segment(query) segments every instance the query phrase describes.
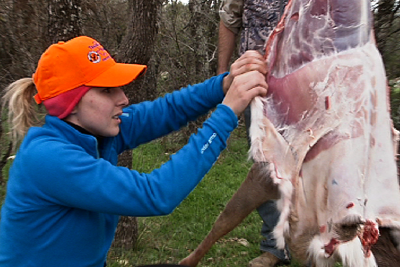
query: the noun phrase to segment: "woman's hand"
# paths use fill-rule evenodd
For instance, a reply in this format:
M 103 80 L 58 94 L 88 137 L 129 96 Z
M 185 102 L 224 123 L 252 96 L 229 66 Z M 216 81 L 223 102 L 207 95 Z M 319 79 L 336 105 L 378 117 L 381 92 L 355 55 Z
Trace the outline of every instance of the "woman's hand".
M 242 56 L 233 63 L 230 68 L 230 73 L 224 78 L 223 83 L 223 90 L 226 95 L 235 77 L 236 77 L 247 72 L 253 71 L 257 71 L 265 75 L 267 72 L 267 65 L 265 60 L 263 56 L 257 51 L 253 50 L 250 50 L 245 52 Z
M 229 89 L 226 94 L 224 99 L 222 103 L 230 107 L 238 117 L 249 104 L 254 97 L 259 96 L 266 96 L 267 92 L 268 86 L 265 80 L 265 74 L 257 70 L 252 70 L 246 72 L 242 74 L 237 75 L 233 80 Z

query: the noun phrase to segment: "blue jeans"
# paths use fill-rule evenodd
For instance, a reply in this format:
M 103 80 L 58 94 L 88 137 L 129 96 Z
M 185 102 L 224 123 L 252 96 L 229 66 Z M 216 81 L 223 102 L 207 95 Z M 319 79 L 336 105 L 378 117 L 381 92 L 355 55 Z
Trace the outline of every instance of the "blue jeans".
M 260 244 L 260 250 L 265 252 L 269 252 L 274 255 L 278 258 L 283 261 L 290 261 L 290 257 L 289 253 L 287 249 L 278 249 L 276 246 L 276 241 L 273 235 L 273 230 L 276 225 L 278 221 L 280 216 L 280 212 L 277 208 L 275 200 L 269 200 L 258 207 L 257 210 L 259 214 L 263 221 L 263 224 L 261 230 L 261 234 L 264 238 Z

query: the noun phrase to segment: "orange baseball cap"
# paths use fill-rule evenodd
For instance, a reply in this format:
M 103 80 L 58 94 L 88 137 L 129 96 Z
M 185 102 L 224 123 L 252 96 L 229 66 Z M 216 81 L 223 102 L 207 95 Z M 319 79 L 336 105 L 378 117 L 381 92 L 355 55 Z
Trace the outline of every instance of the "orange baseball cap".
M 38 63 L 38 67 L 33 75 L 33 79 L 38 92 L 34 97 L 37 104 L 39 104 L 48 99 L 52 98 L 81 86 L 94 87 L 118 87 L 123 86 L 135 80 L 138 76 L 146 71 L 147 65 L 117 63 L 103 47 L 95 40 L 86 36 L 80 36 L 65 42 L 61 42 L 51 45 L 42 55 Z

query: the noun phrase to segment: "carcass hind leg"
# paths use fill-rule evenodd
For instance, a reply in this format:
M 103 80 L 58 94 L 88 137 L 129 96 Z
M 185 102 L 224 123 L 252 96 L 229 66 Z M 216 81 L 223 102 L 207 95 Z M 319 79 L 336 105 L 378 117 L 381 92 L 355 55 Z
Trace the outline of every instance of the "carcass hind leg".
M 242 184 L 238 190 L 233 196 L 217 219 L 212 229 L 208 235 L 196 249 L 187 257 L 180 262 L 180 264 L 193 267 L 197 265 L 199 262 L 217 240 L 231 231 L 239 224 L 255 209 L 260 205 L 270 199 L 277 199 L 279 195 L 278 185 L 274 184 L 270 176 L 269 163 L 254 163 L 246 179 Z
M 387 267 L 400 266 L 400 251 L 398 250 L 400 242 L 400 233 L 398 229 L 394 229 L 383 227 L 379 228 L 380 235 L 378 240 L 376 244 L 372 247 L 372 251 L 375 257 L 378 267 Z

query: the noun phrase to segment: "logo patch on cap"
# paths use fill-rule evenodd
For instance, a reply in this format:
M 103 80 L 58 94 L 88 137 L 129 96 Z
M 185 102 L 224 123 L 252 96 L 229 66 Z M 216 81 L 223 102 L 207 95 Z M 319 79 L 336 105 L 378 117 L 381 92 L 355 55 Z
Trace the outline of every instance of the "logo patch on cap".
M 98 63 L 102 60 L 101 59 L 100 55 L 96 52 L 94 51 L 92 51 L 88 53 L 88 58 L 90 62 L 94 63 Z

